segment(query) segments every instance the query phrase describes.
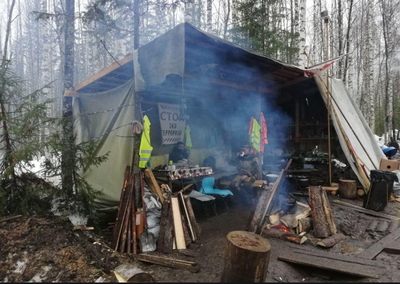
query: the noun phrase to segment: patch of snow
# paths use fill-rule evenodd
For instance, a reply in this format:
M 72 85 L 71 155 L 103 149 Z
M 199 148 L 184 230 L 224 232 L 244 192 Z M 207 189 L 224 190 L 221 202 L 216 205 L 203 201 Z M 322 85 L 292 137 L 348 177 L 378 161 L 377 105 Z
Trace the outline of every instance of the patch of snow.
M 101 276 L 94 281 L 96 283 L 104 283 L 105 282 L 105 278 L 104 278 Z
M 69 219 L 74 226 L 86 226 L 88 219 L 88 217 L 87 216 L 83 216 L 76 214 L 72 214 L 68 216 Z
M 26 260 L 24 261 L 17 261 L 16 265 L 15 263 L 15 268 L 14 272 L 17 273 L 18 273 L 22 274 L 25 270 L 27 266 L 27 262 L 29 261 Z

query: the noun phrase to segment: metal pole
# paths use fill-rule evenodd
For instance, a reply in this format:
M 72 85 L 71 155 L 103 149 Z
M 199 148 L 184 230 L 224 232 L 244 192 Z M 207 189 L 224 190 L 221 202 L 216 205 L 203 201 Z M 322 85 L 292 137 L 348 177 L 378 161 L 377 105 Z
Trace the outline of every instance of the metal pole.
M 329 178 L 328 180 L 329 186 L 332 186 L 332 177 L 331 158 L 331 139 L 330 118 L 330 108 L 331 108 L 330 103 L 330 99 L 329 78 L 329 68 L 328 66 L 326 73 L 327 94 L 327 117 L 328 137 L 328 166 Z M 326 28 L 326 61 L 330 60 L 329 59 L 329 19 L 328 17 L 324 19 L 324 20 Z

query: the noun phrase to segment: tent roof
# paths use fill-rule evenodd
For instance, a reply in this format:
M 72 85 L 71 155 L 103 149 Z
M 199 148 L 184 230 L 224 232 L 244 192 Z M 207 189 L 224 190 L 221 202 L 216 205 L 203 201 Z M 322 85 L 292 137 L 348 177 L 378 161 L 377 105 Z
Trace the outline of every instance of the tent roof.
M 216 85 L 247 91 L 260 91 L 266 93 L 271 93 L 295 85 L 300 82 L 313 84 L 305 87 L 316 88 L 312 79 L 304 76 L 303 70 L 295 66 L 286 64 L 268 57 L 240 47 L 232 43 L 202 31 L 187 23 L 182 23 L 149 43 L 140 47 L 138 51 L 145 50 L 166 52 L 167 48 L 161 49 L 164 42 L 173 39 L 178 46 L 183 41 L 184 49 L 184 74 L 186 86 L 190 87 L 191 79 L 197 80 L 201 77 L 207 77 L 209 83 Z M 102 92 L 115 88 L 126 82 L 134 76 L 133 56 L 130 54 L 75 85 L 75 90 L 84 93 Z M 246 74 L 240 72 L 243 68 L 247 70 Z

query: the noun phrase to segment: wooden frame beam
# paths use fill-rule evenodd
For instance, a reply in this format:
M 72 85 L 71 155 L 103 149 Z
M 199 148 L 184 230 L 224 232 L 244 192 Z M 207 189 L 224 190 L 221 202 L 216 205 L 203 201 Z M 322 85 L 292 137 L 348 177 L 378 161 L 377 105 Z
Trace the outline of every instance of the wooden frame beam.
M 114 62 L 110 65 L 100 70 L 100 71 L 93 75 L 85 79 L 74 86 L 75 91 L 78 91 L 83 88 L 96 81 L 122 66 L 132 61 L 134 56 L 130 53 L 128 53 L 125 57 L 118 61 Z

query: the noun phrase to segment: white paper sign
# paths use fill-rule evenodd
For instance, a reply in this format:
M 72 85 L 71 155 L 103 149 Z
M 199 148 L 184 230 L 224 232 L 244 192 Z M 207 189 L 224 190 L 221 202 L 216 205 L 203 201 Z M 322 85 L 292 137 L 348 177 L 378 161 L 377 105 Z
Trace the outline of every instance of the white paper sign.
M 180 141 L 183 141 L 184 138 L 185 120 L 180 118 L 180 105 L 160 103 L 158 105 L 160 122 L 161 128 L 162 144 L 174 144 Z

